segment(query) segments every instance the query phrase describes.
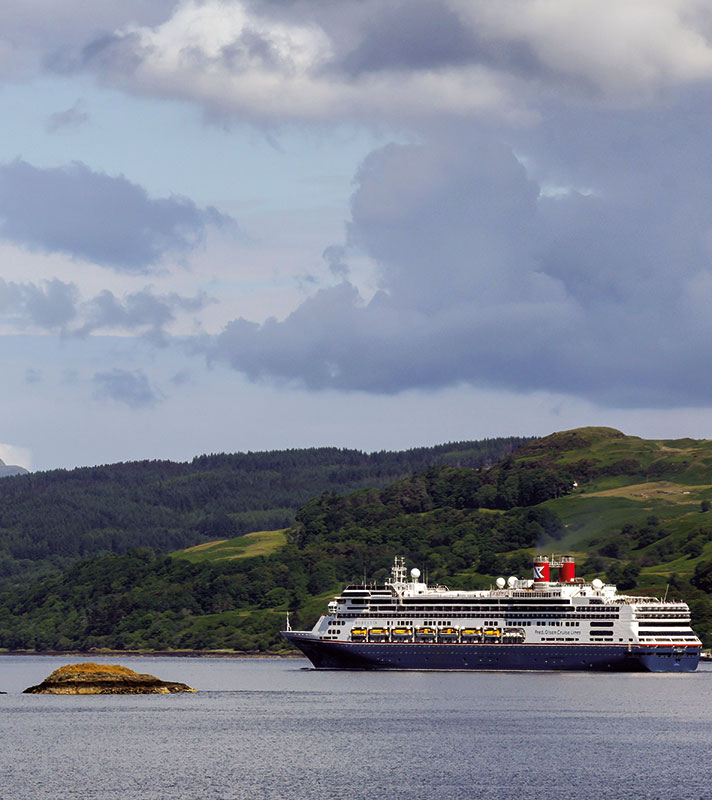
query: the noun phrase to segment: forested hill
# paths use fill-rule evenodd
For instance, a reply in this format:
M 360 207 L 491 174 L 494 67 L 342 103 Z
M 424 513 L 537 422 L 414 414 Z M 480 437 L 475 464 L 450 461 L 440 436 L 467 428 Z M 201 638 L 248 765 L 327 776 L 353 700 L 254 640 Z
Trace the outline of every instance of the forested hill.
M 505 563 L 498 554 L 557 540 L 564 532 L 555 513 L 534 505 L 569 492 L 572 478 L 549 468 L 523 466 L 509 459 L 489 469 L 436 466 L 380 489 L 370 488 L 342 495 L 329 490 L 307 504 L 298 512 L 298 522 L 289 532 L 271 538 L 244 536 L 257 546 L 242 552 L 231 541 L 217 547 L 198 547 L 170 556 L 156 554 L 148 548 L 136 548 L 126 554 L 97 557 L 74 564 L 66 572 L 0 593 L 0 649 L 86 649 L 91 647 L 122 649 L 284 649 L 284 642 L 279 635 L 288 608 L 296 624 L 312 624 L 327 597 L 346 579 L 383 575 L 397 552 L 427 567 L 433 580 L 457 576 L 457 585 L 480 585 L 492 580 L 477 572 L 491 573 Z M 514 552 L 505 562 L 514 571 L 528 568 L 530 558 Z M 212 557 L 224 547 L 222 561 Z
M 708 648 L 712 643 L 712 441 L 647 441 L 610 429 L 588 428 L 560 433 L 530 443 L 487 469 L 434 465 L 380 488 L 320 492 L 302 506 L 290 530 L 263 532 L 167 555 L 142 547 L 124 554 L 95 557 L 75 563 L 64 573 L 0 590 L 0 648 L 55 649 L 107 648 L 277 650 L 285 647 L 279 633 L 289 608 L 294 626 L 310 626 L 346 581 L 384 578 L 395 554 L 405 556 L 409 565 L 418 566 L 434 581 L 465 589 L 489 586 L 498 575 L 528 575 L 532 556 L 538 550 L 576 555 L 579 575 L 603 578 L 630 592 L 685 599 L 691 605 L 693 624 Z
M 349 492 L 362 487 L 380 487 L 432 465 L 488 466 L 526 442 L 525 438 L 509 437 L 462 442 L 391 452 L 368 453 L 338 448 L 319 448 L 196 456 L 190 463 L 144 461 L 6 477 L 0 481 L 0 586 L 33 571 L 67 566 L 74 559 L 102 553 L 123 553 L 136 546 L 148 546 L 157 551 L 168 551 L 205 541 L 233 537 L 254 530 L 282 528 L 292 525 L 296 510 L 311 498 L 327 491 Z

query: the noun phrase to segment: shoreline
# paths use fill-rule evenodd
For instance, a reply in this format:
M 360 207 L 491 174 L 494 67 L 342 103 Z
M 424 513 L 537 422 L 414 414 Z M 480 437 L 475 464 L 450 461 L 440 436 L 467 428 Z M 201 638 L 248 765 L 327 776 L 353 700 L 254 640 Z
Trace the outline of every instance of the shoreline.
M 244 658 L 267 659 L 304 658 L 302 654 L 297 651 L 287 651 L 283 653 L 274 653 L 254 651 L 237 652 L 233 651 L 149 651 L 115 650 L 63 651 L 52 651 L 18 650 L 8 651 L 0 651 L 0 657 L 7 656 L 69 657 L 93 658 L 102 657 L 176 658 Z

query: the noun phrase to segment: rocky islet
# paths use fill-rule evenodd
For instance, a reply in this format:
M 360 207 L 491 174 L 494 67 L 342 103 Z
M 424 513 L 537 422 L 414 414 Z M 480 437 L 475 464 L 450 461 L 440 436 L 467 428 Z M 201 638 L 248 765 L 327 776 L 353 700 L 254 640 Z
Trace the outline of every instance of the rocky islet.
M 196 692 L 193 688 L 183 683 L 164 681 L 150 674 L 138 673 L 128 668 L 116 665 L 107 665 L 92 663 L 80 663 L 62 667 L 54 671 L 40 684 L 25 689 L 23 693 L 34 694 L 165 694 L 184 692 Z

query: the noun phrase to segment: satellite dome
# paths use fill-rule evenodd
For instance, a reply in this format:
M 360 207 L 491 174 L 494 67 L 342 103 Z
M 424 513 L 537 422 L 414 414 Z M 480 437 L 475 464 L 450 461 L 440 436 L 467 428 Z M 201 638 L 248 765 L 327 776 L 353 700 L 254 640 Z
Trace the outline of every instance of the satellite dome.
M 518 579 L 514 576 L 510 576 L 507 580 L 507 584 L 510 588 L 514 588 L 516 584 Z
M 418 568 L 415 568 L 411 569 L 410 574 L 413 579 L 413 580 L 417 580 L 420 577 L 421 573 L 419 569 Z
M 598 590 L 602 589 L 604 585 L 602 581 L 598 578 L 596 578 L 592 580 L 591 584 L 594 589 Z
M 506 580 L 502 577 L 498 577 L 496 581 L 496 584 L 499 589 L 503 589 L 506 584 Z

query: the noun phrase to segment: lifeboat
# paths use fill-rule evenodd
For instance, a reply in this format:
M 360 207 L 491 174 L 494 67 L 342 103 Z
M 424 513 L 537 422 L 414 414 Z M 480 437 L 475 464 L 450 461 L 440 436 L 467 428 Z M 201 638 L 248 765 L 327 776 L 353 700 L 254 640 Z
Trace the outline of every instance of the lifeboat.
M 489 627 L 484 629 L 483 634 L 483 640 L 486 642 L 499 642 L 501 639 L 501 628 L 496 628 Z
M 451 627 L 446 627 L 438 629 L 438 642 L 457 642 L 459 638 L 459 632 L 457 628 Z
M 352 628 L 350 634 L 352 641 L 366 641 L 368 637 L 368 630 L 365 628 Z
M 462 642 L 480 642 L 482 639 L 482 628 L 462 628 L 460 636 Z
M 389 637 L 389 632 L 388 628 L 375 627 L 369 629 L 368 636 L 369 642 L 383 642 L 388 641 Z
M 391 641 L 411 641 L 413 637 L 413 629 L 408 627 L 401 627 L 397 628 L 393 628 L 391 632 Z
M 429 627 L 418 627 L 415 631 L 415 640 L 423 642 L 431 642 L 435 641 L 437 634 L 436 629 Z

